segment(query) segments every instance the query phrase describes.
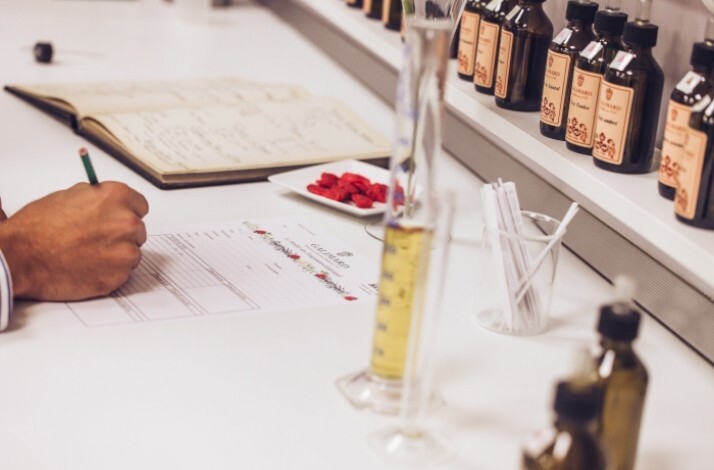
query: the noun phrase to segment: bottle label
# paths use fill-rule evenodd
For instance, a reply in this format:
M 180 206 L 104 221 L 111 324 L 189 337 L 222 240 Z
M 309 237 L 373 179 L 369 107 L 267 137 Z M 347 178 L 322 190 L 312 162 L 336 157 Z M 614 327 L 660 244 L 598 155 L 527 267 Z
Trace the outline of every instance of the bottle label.
M 688 125 L 691 112 L 691 107 L 670 100 L 668 107 L 664 135 L 661 160 L 659 171 L 659 182 L 667 186 L 677 188 L 677 177 L 687 136 Z
M 363 11 L 366 13 L 370 13 L 372 8 L 372 0 L 364 0 L 363 3 Z
M 560 31 L 560 33 L 552 40 L 553 44 L 560 45 L 562 44 L 569 39 L 572 34 L 572 30 L 567 27 Z
M 679 171 L 677 177 L 678 183 L 676 187 L 675 206 L 675 212 L 682 217 L 690 220 L 694 218 L 696 209 L 698 195 L 700 188 L 702 171 L 707 143 L 707 136 L 704 132 L 694 129 L 688 128 L 685 148 L 681 159 Z
M 595 127 L 595 140 L 593 148 L 593 157 L 611 164 L 618 165 L 622 163 L 629 125 L 634 94 L 634 90 L 630 88 L 616 85 L 603 80 L 599 94 L 598 109 Z
M 458 63 L 458 72 L 462 74 L 471 75 L 474 71 L 474 64 L 476 49 L 476 43 L 480 24 L 481 16 L 476 13 L 464 11 L 461 18 L 457 61 Z
M 561 125 L 567 85 L 571 61 L 571 57 L 566 54 L 557 53 L 549 49 L 547 59 L 547 64 L 543 89 L 540 119 L 543 123 L 557 127 Z
M 496 62 L 498 37 L 500 28 L 498 24 L 487 22 L 481 22 L 474 71 L 474 83 L 480 86 L 490 88 L 493 84 L 493 78 Z
M 391 0 L 383 0 L 382 7 L 382 23 L 387 25 L 390 21 Z
M 508 82 L 510 67 L 512 49 L 513 33 L 502 28 L 501 33 L 496 80 L 494 92 L 496 97 L 505 98 L 507 94 Z
M 572 144 L 582 147 L 589 148 L 593 148 L 594 134 L 593 129 L 596 117 L 600 86 L 602 81 L 602 76 L 597 73 L 588 72 L 576 67 L 573 74 L 572 84 L 566 131 L 566 140 Z
M 519 5 L 515 5 L 506 16 L 504 20 L 509 21 L 514 17 L 520 12 L 521 8 Z
M 495 12 L 499 8 L 501 3 L 504 0 L 492 0 L 486 5 L 485 9 L 490 11 L 494 11 Z
M 615 57 L 610 64 L 609 67 L 622 72 L 628 66 L 630 62 L 634 59 L 635 55 L 631 53 L 623 51 L 618 51 Z
M 701 83 L 702 79 L 701 75 L 698 74 L 693 71 L 689 71 L 678 83 L 675 88 L 685 94 L 690 94 L 693 92 L 697 85 Z
M 594 59 L 597 55 L 604 47 L 600 42 L 596 41 L 591 41 L 580 53 L 579 55 L 589 61 Z

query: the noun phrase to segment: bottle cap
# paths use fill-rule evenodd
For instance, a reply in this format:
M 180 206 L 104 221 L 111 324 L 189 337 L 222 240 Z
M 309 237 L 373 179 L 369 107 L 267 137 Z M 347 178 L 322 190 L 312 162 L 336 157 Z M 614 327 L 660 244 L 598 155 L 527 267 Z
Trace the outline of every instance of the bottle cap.
M 579 1 L 571 0 L 567 3 L 566 12 L 566 20 L 571 21 L 581 21 L 585 23 L 592 23 L 594 20 L 599 7 L 597 3 L 591 2 L 580 3 Z
M 698 66 L 710 68 L 714 64 L 714 45 L 710 44 L 706 42 L 697 42 L 693 46 L 690 62 L 691 66 Z
M 594 25 L 596 32 L 617 35 L 621 35 L 627 22 L 627 14 L 618 11 L 602 10 L 597 12 Z
M 650 48 L 655 46 L 657 42 L 658 31 L 658 27 L 650 23 L 628 22 L 624 27 L 623 41 L 628 45 L 635 45 L 646 48 Z
M 49 42 L 37 42 L 34 46 L 33 50 L 34 56 L 36 61 L 42 63 L 49 63 L 52 61 L 53 51 L 53 45 Z
M 641 315 L 639 312 L 626 303 L 615 303 L 603 306 L 600 310 L 600 315 L 597 330 L 604 337 L 617 341 L 631 341 L 635 339 L 638 333 Z
M 557 384 L 554 405 L 554 409 L 559 417 L 578 422 L 585 423 L 596 418 L 600 406 L 601 394 L 601 389 L 595 383 L 585 386 L 575 386 L 567 381 L 562 381 Z

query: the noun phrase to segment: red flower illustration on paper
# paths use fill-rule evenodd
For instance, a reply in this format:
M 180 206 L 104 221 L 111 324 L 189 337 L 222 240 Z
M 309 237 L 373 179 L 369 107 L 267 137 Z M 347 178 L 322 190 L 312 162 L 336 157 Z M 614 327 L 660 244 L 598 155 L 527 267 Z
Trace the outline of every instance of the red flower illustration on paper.
M 328 278 L 326 277 L 328 277 L 326 273 L 319 273 L 314 276 L 316 277 L 323 280 Z
M 254 233 L 261 235 L 267 234 L 266 233 L 266 231 L 262 230 L 255 230 Z
M 291 259 L 296 260 L 300 259 L 300 255 L 296 254 L 290 254 L 289 257 Z
M 357 297 L 349 295 L 348 295 L 344 297 L 345 300 L 352 301 L 357 300 Z

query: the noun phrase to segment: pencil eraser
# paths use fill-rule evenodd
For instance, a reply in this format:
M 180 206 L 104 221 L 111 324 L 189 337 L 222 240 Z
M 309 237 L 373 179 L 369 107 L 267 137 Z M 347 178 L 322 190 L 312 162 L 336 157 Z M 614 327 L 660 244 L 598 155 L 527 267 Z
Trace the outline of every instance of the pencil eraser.
M 42 63 L 49 63 L 52 61 L 53 51 L 53 47 L 51 43 L 47 42 L 37 42 L 35 45 L 33 50 L 36 61 Z

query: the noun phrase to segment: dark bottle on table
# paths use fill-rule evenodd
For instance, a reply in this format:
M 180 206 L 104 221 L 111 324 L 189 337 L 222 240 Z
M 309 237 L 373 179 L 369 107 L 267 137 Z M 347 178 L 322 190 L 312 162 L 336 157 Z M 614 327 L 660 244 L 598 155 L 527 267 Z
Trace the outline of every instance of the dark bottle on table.
M 382 19 L 382 0 L 363 0 L 363 10 L 365 14 L 368 18 L 375 19 Z
M 540 111 L 542 91 L 548 49 L 553 38 L 553 25 L 541 6 L 545 0 L 519 0 L 517 5 L 507 14 L 501 30 L 496 78 L 494 91 L 496 104 L 502 108 L 521 111 Z
M 676 174 L 677 186 L 674 203 L 675 214 L 677 219 L 685 224 L 707 229 L 714 229 L 714 145 L 714 91 L 704 98 L 692 108 L 683 156 Z
M 626 24 L 623 36 L 625 50 L 618 52 L 605 73 L 599 96 L 597 117 L 595 127 L 595 140 L 593 150 L 594 162 L 597 167 L 617 173 L 646 173 L 653 170 L 655 141 L 664 81 L 663 71 L 651 53 L 657 41 L 658 27 L 649 22 L 650 0 L 643 0 L 639 5 L 639 10 L 636 21 Z
M 495 77 L 502 25 L 506 16 L 516 4 L 518 0 L 491 0 L 484 9 L 481 19 L 476 51 L 473 80 L 475 88 L 478 92 L 490 95 L 494 94 Z
M 658 191 L 661 196 L 673 200 L 676 192 L 676 181 L 674 177 L 677 173 L 682 159 L 692 106 L 701 100 L 712 88 L 711 76 L 714 63 L 714 22 L 711 18 L 707 27 L 706 41 L 695 43 L 693 47 L 690 62 L 692 68 L 677 84 L 670 97 L 667 114 L 658 179 Z
M 605 9 L 597 12 L 594 25 L 597 37 L 581 51 L 577 59 L 572 78 L 565 139 L 567 148 L 572 151 L 586 155 L 591 155 L 594 142 L 594 127 L 596 118 L 599 93 L 604 72 L 617 53 L 625 48 L 621 38 L 628 16 L 620 11 L 620 0 L 608 0 Z
M 565 135 L 570 94 L 571 80 L 575 62 L 579 54 L 595 37 L 593 30 L 593 23 L 599 4 L 583 0 L 570 0 L 567 5 L 566 14 L 567 25 L 553 40 L 548 52 L 543 88 L 540 121 L 540 130 L 542 135 L 553 139 L 564 140 Z
M 401 0 L 382 0 L 382 23 L 384 24 L 385 28 L 397 31 L 401 29 L 403 10 Z
M 363 8 L 363 0 L 346 0 L 346 4 L 351 7 L 356 8 Z
M 648 381 L 648 373 L 632 347 L 632 342 L 637 336 L 640 323 L 640 314 L 627 299 L 601 308 L 597 329 L 601 336 L 600 340 L 601 350 L 598 354 L 595 367 L 602 389 L 602 402 L 598 420 L 597 433 L 604 451 L 609 469 L 618 470 L 632 470 L 634 467 Z
M 483 13 L 486 4 L 486 0 L 467 0 L 461 18 L 459 26 L 459 36 L 458 41 L 454 40 L 458 44 L 457 53 L 457 73 L 460 78 L 466 80 L 473 80 L 475 57 L 479 31 Z
M 596 423 L 601 397 L 601 390 L 597 382 L 592 377 L 592 365 L 588 365 L 589 372 L 588 377 L 576 378 L 557 383 L 554 405 L 556 416 L 553 428 L 537 433 L 526 442 L 522 454 L 522 470 L 606 470 L 605 457 L 601 446 L 595 434 Z M 586 359 L 591 364 L 590 358 L 584 353 Z

